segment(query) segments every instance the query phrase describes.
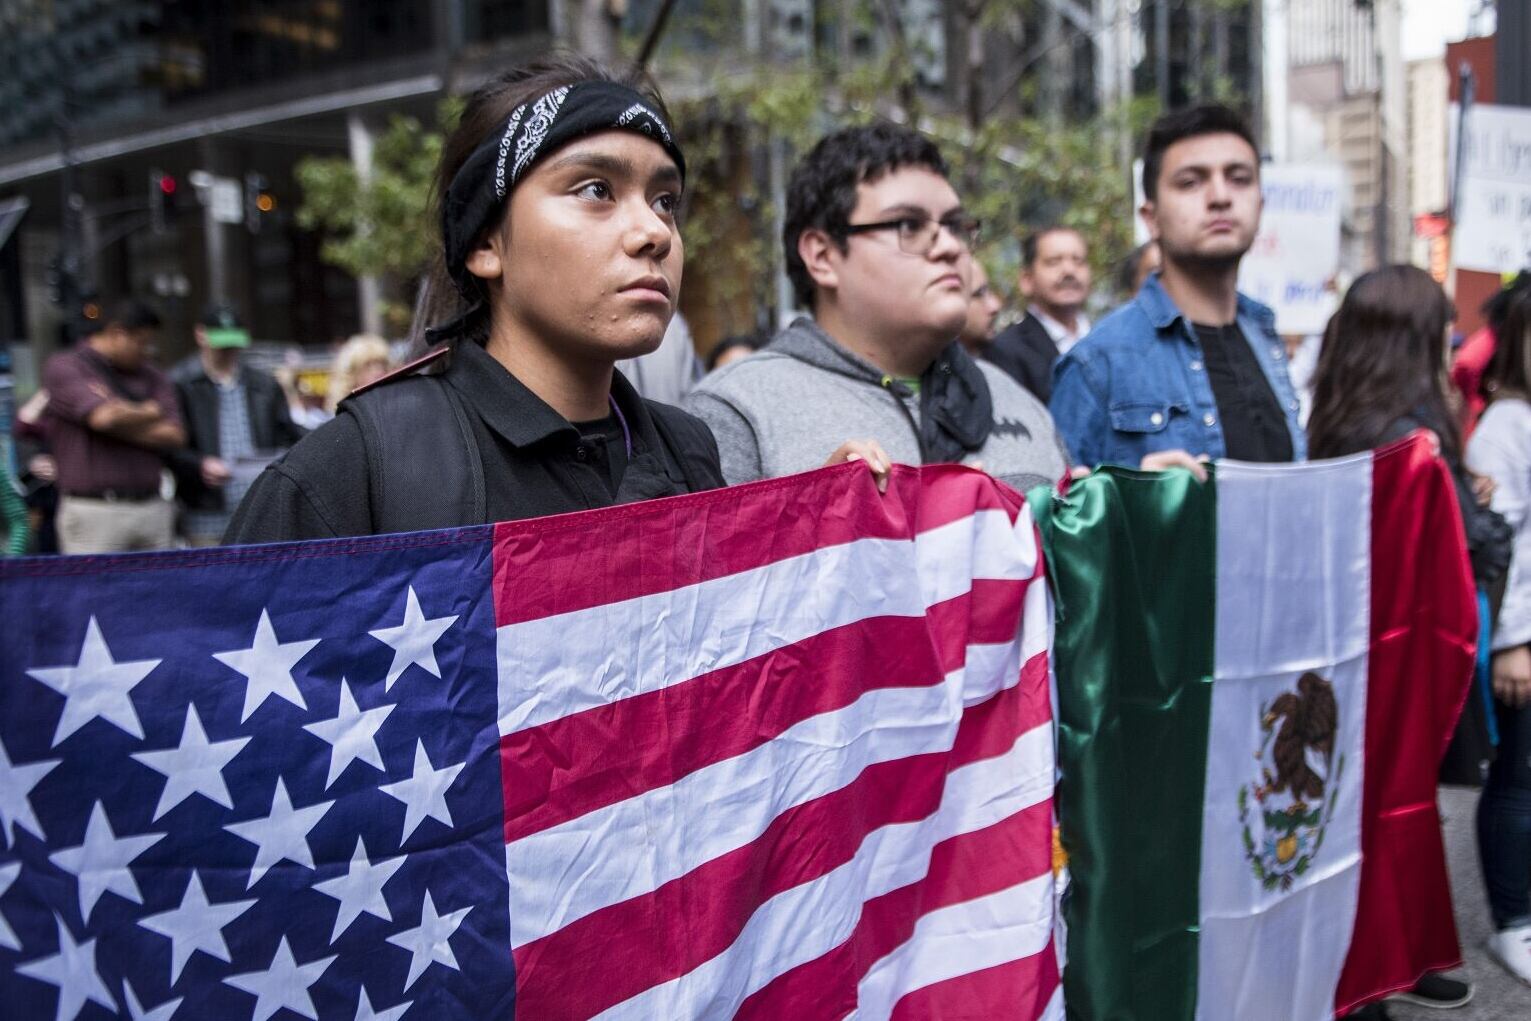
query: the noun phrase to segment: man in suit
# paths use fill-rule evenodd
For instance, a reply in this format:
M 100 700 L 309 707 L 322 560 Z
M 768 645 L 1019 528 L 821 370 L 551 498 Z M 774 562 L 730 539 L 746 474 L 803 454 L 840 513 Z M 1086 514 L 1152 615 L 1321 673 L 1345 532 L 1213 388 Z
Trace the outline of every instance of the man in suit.
M 983 350 L 981 356 L 1001 368 L 1044 402 L 1050 398 L 1054 363 L 1090 331 L 1090 323 L 1083 310 L 1092 283 L 1084 237 L 1074 229 L 1055 225 L 1036 231 L 1023 240 L 1019 287 L 1028 304 L 1026 317 L 1003 331 Z

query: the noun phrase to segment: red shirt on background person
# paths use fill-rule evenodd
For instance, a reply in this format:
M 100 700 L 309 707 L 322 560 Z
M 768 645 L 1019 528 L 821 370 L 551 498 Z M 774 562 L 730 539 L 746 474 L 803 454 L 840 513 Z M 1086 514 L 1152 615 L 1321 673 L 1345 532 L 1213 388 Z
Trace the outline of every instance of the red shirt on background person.
M 1450 373 L 1451 381 L 1463 398 L 1460 414 L 1464 438 L 1470 436 L 1488 401 L 1481 388 L 1483 375 L 1495 352 L 1496 340 L 1492 327 L 1484 326 L 1467 337 L 1453 355 Z
M 1483 377 L 1495 353 L 1497 332 L 1502 328 L 1513 296 L 1531 288 L 1531 271 L 1522 270 L 1482 306 L 1485 325 L 1467 337 L 1452 356 L 1450 374 L 1452 383 L 1463 398 L 1461 417 L 1464 444 L 1471 434 L 1487 404 L 1489 395 L 1483 391 Z
M 100 553 L 165 548 L 173 544 L 173 506 L 160 495 L 162 452 L 185 444 L 174 387 L 165 374 L 147 362 L 148 352 L 161 321 L 152 310 L 135 301 L 125 301 L 110 310 L 98 329 L 74 348 L 54 355 L 43 367 L 42 385 L 47 397 L 43 424 L 56 465 L 60 504 L 57 523 L 64 553 Z

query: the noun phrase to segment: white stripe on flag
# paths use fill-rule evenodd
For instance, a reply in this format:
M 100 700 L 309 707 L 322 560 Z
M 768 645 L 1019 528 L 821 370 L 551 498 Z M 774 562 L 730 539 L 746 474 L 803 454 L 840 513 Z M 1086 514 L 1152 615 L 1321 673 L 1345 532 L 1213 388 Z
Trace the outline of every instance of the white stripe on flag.
M 1050 723 L 1025 732 L 1007 753 L 956 769 L 947 777 L 940 809 L 922 821 L 885 826 L 868 835 L 852 860 L 819 878 L 776 895 L 756 910 L 732 946 L 687 974 L 649 989 L 598 1015 L 603 1019 L 635 1019 L 731 1016 L 744 999 L 790 969 L 822 956 L 851 937 L 866 901 L 922 879 L 926 873 L 932 848 L 941 841 L 998 823 L 1050 797 L 1053 785 L 1053 742 Z
M 858 1021 L 877 1021 L 890 1017 L 896 1004 L 908 994 L 946 980 L 1029 957 L 1045 950 L 1052 933 L 1053 877 L 1049 871 L 1007 889 L 975 899 L 937 909 L 920 918 L 910 939 L 874 964 L 858 986 L 858 1009 L 853 1016 Z
M 982 511 L 918 535 L 915 540 L 862 539 L 784 559 L 754 569 L 660 593 L 502 627 L 497 632 L 500 732 L 503 736 L 602 705 L 685 682 L 704 673 L 738 664 L 840 626 L 877 616 L 921 616 L 929 606 L 968 592 L 973 579 L 1026 580 L 1035 572 L 1036 552 L 1031 519 L 1025 511 L 1014 525 L 1003 510 Z M 918 570 L 919 588 L 902 581 Z M 570 641 L 572 635 L 600 636 L 600 640 Z
M 1050 598 L 1045 580 L 1040 579 L 1027 587 L 1023 605 L 1022 629 L 1017 641 L 967 646 L 961 687 L 964 706 L 973 706 L 1016 684 L 1023 664 L 1046 652 L 1048 647 L 1050 620 Z
M 674 783 L 601 808 L 510 843 L 506 851 L 511 887 L 511 944 L 518 948 L 598 910 L 642 895 L 758 838 L 781 812 L 843 788 L 874 763 L 951 749 L 961 717 L 965 693 L 964 678 L 972 675 L 986 698 L 1019 682 L 1018 644 L 969 646 L 967 665 L 931 687 L 873 689 L 847 707 L 805 719 L 770 741 L 744 753 L 690 773 Z
M 1215 662 L 1202 827 L 1197 1017 L 1208 1021 L 1250 1016 L 1275 1021 L 1310 1021 L 1332 1017 L 1334 994 L 1351 939 L 1360 873 L 1360 830 L 1370 598 L 1371 457 L 1363 456 L 1296 467 L 1252 466 L 1222 461 L 1217 468 L 1217 577 Z M 1299 679 L 1310 670 L 1330 685 L 1339 708 L 1334 754 L 1328 765 L 1315 755 L 1324 773 L 1322 842 L 1313 852 L 1318 830 L 1264 826 L 1264 813 L 1293 807 L 1289 790 L 1256 798 L 1266 767 L 1275 773 L 1271 750 L 1285 718 L 1268 733 L 1261 723 L 1283 693 L 1297 694 Z M 1246 832 L 1256 847 L 1252 857 L 1279 875 L 1312 852 L 1303 873 L 1266 889 L 1246 848 Z

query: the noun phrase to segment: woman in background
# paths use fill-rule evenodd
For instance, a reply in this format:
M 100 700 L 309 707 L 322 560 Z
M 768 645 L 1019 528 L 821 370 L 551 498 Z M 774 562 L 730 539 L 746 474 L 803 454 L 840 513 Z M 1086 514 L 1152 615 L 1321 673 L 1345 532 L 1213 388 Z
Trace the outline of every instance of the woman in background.
M 1478 808 L 1479 850 L 1495 932 L 1488 942 L 1488 953 L 1520 981 L 1531 985 L 1531 538 L 1526 537 L 1531 528 L 1531 288 L 1522 288 L 1509 299 L 1496 329 L 1497 344 L 1483 376 L 1483 390 L 1489 400 L 1468 445 L 1467 458 L 1470 469 L 1494 479 L 1493 509 L 1503 515 L 1515 530 L 1514 559 L 1492 637 L 1491 674 L 1499 741 Z
M 1374 449 L 1424 428 L 1433 432 L 1453 477 L 1465 527 L 1475 582 L 1481 591 L 1496 585 L 1508 568 L 1511 534 L 1503 519 L 1486 507 L 1489 486 L 1473 478 L 1463 465 L 1460 427 L 1447 395 L 1448 335 L 1454 312 L 1445 293 L 1429 274 L 1412 266 L 1393 265 L 1364 274 L 1353 283 L 1328 326 L 1313 379 L 1313 405 L 1308 427 L 1310 457 L 1317 459 L 1342 456 Z M 1443 772 L 1461 760 L 1472 774 L 1491 751 L 1481 698 L 1469 697 Z M 1432 972 L 1396 999 L 1436 1008 L 1460 1007 L 1472 999 L 1472 984 Z M 1386 1007 L 1377 1003 L 1350 1015 L 1355 1018 L 1387 1019 Z
M 332 417 L 340 402 L 356 390 L 385 376 L 393 368 L 388 343 L 380 337 L 370 334 L 357 334 L 348 339 L 338 350 L 331 370 L 327 409 Z

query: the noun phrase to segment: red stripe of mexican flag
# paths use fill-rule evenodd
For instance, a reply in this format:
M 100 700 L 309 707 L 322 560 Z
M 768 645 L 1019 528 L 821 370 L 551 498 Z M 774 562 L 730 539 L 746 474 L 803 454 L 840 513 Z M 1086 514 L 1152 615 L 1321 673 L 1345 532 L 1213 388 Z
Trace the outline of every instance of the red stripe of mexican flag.
M 1183 473 L 1147 474 L 1108 468 L 1053 499 L 1034 495 L 1059 606 L 1054 652 L 1059 692 L 1060 814 L 1074 885 L 1065 907 L 1069 928 L 1065 1000 L 1077 1018 L 1314 1020 L 1412 984 L 1421 973 L 1458 959 L 1434 798 L 1436 765 L 1466 692 L 1475 634 L 1474 599 L 1450 477 L 1422 438 L 1377 453 L 1298 466 L 1216 465 L 1213 482 L 1199 486 Z
M 1336 1005 L 1342 1012 L 1378 993 L 1410 987 L 1423 972 L 1456 966 L 1461 958 L 1451 905 L 1435 796 L 1437 767 L 1464 703 L 1475 649 L 1476 605 L 1456 497 L 1448 474 L 1424 437 L 1379 450 L 1373 462 L 1370 694 L 1367 711 L 1366 754 L 1369 762 L 1390 764 L 1388 769 L 1368 769 L 1365 778 L 1362 843 L 1364 863 L 1354 936 L 1336 995 Z

